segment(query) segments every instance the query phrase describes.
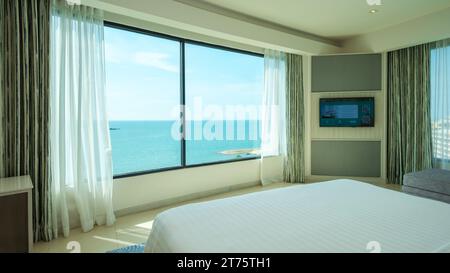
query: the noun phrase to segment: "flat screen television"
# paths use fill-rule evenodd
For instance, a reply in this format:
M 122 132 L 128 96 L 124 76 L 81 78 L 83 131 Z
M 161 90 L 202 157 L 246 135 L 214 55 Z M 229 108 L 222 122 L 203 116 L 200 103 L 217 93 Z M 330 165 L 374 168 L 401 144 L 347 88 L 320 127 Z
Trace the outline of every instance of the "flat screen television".
M 375 112 L 374 97 L 366 97 L 362 98 L 320 98 L 320 127 L 374 127 Z

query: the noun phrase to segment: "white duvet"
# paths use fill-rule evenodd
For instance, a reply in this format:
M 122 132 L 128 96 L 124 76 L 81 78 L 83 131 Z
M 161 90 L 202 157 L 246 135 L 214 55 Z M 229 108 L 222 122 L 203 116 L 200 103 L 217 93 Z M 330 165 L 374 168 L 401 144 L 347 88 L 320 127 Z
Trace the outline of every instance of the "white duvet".
M 145 252 L 175 252 L 179 253 L 192 252 L 242 252 L 246 253 L 307 252 L 450 252 L 450 205 L 448 204 L 381 188 L 360 182 L 349 180 L 337 180 L 321 183 L 295 186 L 249 194 L 241 196 L 206 202 L 187 205 L 168 210 L 158 215 L 154 221 L 152 230 L 145 248 Z

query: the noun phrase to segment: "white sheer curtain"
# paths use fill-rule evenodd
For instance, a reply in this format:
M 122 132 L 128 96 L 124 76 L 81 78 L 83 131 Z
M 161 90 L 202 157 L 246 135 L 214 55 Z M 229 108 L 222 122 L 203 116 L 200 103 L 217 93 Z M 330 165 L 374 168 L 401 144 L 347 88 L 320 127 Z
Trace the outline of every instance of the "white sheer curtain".
M 271 50 L 266 50 L 264 56 L 264 66 L 265 71 L 263 103 L 262 107 L 261 152 L 261 181 L 264 186 L 273 182 L 281 182 L 283 179 L 283 173 L 282 171 L 284 158 L 286 155 L 286 130 L 285 126 L 286 122 L 285 118 L 286 100 L 286 54 L 282 52 Z
M 430 78 L 431 80 L 431 111 L 432 123 L 433 149 L 434 159 L 433 164 L 435 168 L 450 169 L 450 39 L 435 42 L 431 52 Z
M 108 122 L 106 113 L 105 80 L 105 63 L 103 17 L 101 12 L 93 8 L 77 5 L 69 5 L 64 1 L 53 1 L 51 20 L 51 27 L 50 94 L 50 144 L 51 176 L 53 205 L 52 209 L 54 232 L 58 234 L 57 230 L 58 226 L 62 226 L 64 237 L 68 235 L 71 224 L 79 221 L 83 231 L 89 231 L 96 225 L 113 224 L 115 220 L 112 204 L 113 174 L 112 169 L 112 158 Z

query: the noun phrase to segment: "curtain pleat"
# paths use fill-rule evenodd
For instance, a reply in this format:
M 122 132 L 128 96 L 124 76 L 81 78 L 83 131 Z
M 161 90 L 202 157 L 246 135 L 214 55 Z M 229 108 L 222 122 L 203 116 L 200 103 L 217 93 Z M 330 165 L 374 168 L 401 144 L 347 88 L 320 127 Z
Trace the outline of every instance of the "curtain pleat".
M 403 184 L 403 175 L 407 173 L 421 170 L 431 168 L 432 164 L 432 146 L 431 129 L 430 106 L 430 45 L 426 44 L 395 51 L 388 53 L 388 141 L 387 162 L 388 169 L 387 174 L 389 183 L 399 184 Z
M 3 129 L 4 131 L 3 123 L 4 125 L 3 119 L 4 115 L 3 112 L 4 106 L 3 108 L 4 98 L 3 94 L 4 92 L 3 72 L 4 62 L 3 64 L 4 56 L 3 58 L 4 52 L 4 23 L 3 25 L 4 19 L 4 11 L 5 5 L 4 0 L 0 0 L 0 131 L 1 129 L 0 136 L 0 178 L 4 178 L 4 171 L 5 167 L 4 158 L 4 136 Z
M 80 225 L 83 231 L 89 231 L 96 225 L 112 225 L 115 220 L 112 203 L 113 178 L 112 165 L 112 154 L 106 108 L 104 36 L 103 14 L 100 10 L 81 5 L 69 5 L 64 1 L 52 0 L 51 21 L 50 94 L 50 142 L 52 194 L 54 201 L 52 208 L 53 234 L 58 235 L 61 226 L 63 235 L 68 237 L 71 226 Z
M 285 125 L 286 121 L 285 117 L 286 105 L 286 53 L 266 49 L 264 56 L 264 86 L 261 121 L 261 173 L 260 171 L 262 185 L 266 185 L 275 182 L 279 182 L 283 181 L 283 173 L 277 170 L 282 170 L 284 159 L 286 156 L 286 132 Z
M 51 200 L 49 194 L 48 179 L 48 112 L 49 90 L 49 40 L 50 0 L 0 0 L 2 16 L 2 42 L 1 46 L 2 58 L 2 78 L 0 87 L 2 91 L 1 104 L 0 108 L 3 116 L 1 125 L 2 167 L 0 174 L 5 177 L 25 175 L 30 175 L 34 186 L 33 193 L 33 204 L 34 240 L 50 240 L 52 236 L 49 232 L 49 218 L 48 211 Z
M 290 183 L 305 183 L 305 165 L 304 142 L 305 135 L 304 104 L 303 73 L 302 60 L 302 56 L 291 54 L 287 54 L 286 67 L 286 150 L 286 156 L 284 162 L 284 181 Z

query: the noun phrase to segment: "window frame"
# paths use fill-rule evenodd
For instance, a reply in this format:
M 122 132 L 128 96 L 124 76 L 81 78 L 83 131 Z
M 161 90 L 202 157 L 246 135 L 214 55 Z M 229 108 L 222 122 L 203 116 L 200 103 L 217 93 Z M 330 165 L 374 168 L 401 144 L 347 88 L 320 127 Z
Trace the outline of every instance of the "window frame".
M 436 162 L 439 164 L 446 166 L 450 166 L 450 159 L 435 157 L 434 148 L 433 146 L 432 149 L 432 154 L 433 168 L 434 166 L 434 162 Z M 430 68 L 431 68 L 431 62 L 433 51 L 434 49 L 435 51 L 438 47 L 436 43 L 432 43 L 431 47 L 430 48 L 430 61 Z M 431 85 L 430 88 L 430 96 L 432 97 L 432 94 L 433 90 L 431 90 Z M 432 99 L 430 99 L 430 112 L 432 112 L 431 105 L 431 103 Z M 434 147 L 434 139 L 432 134 L 432 143 Z M 431 69 L 429 71 L 429 75 L 431 79 Z M 431 129 L 431 133 L 433 134 L 433 129 Z M 450 46 L 448 46 L 449 48 L 450 51 Z
M 183 134 L 185 133 L 184 127 L 186 123 L 184 111 L 185 109 L 186 96 L 185 83 L 185 45 L 190 44 L 227 51 L 237 53 L 263 58 L 264 54 L 238 49 L 219 45 L 183 38 L 161 33 L 132 26 L 125 25 L 109 21 L 104 21 L 104 27 L 108 27 L 150 36 L 179 42 L 180 48 L 180 104 L 181 108 L 180 117 L 181 126 Z M 260 159 L 261 155 L 256 155 L 251 157 L 241 158 L 197 164 L 188 165 L 186 162 L 186 142 L 185 135 L 183 135 L 180 141 L 181 149 L 181 161 L 179 166 L 146 170 L 115 175 L 114 174 L 113 179 L 118 179 L 144 175 L 185 169 L 194 168 L 217 165 Z

